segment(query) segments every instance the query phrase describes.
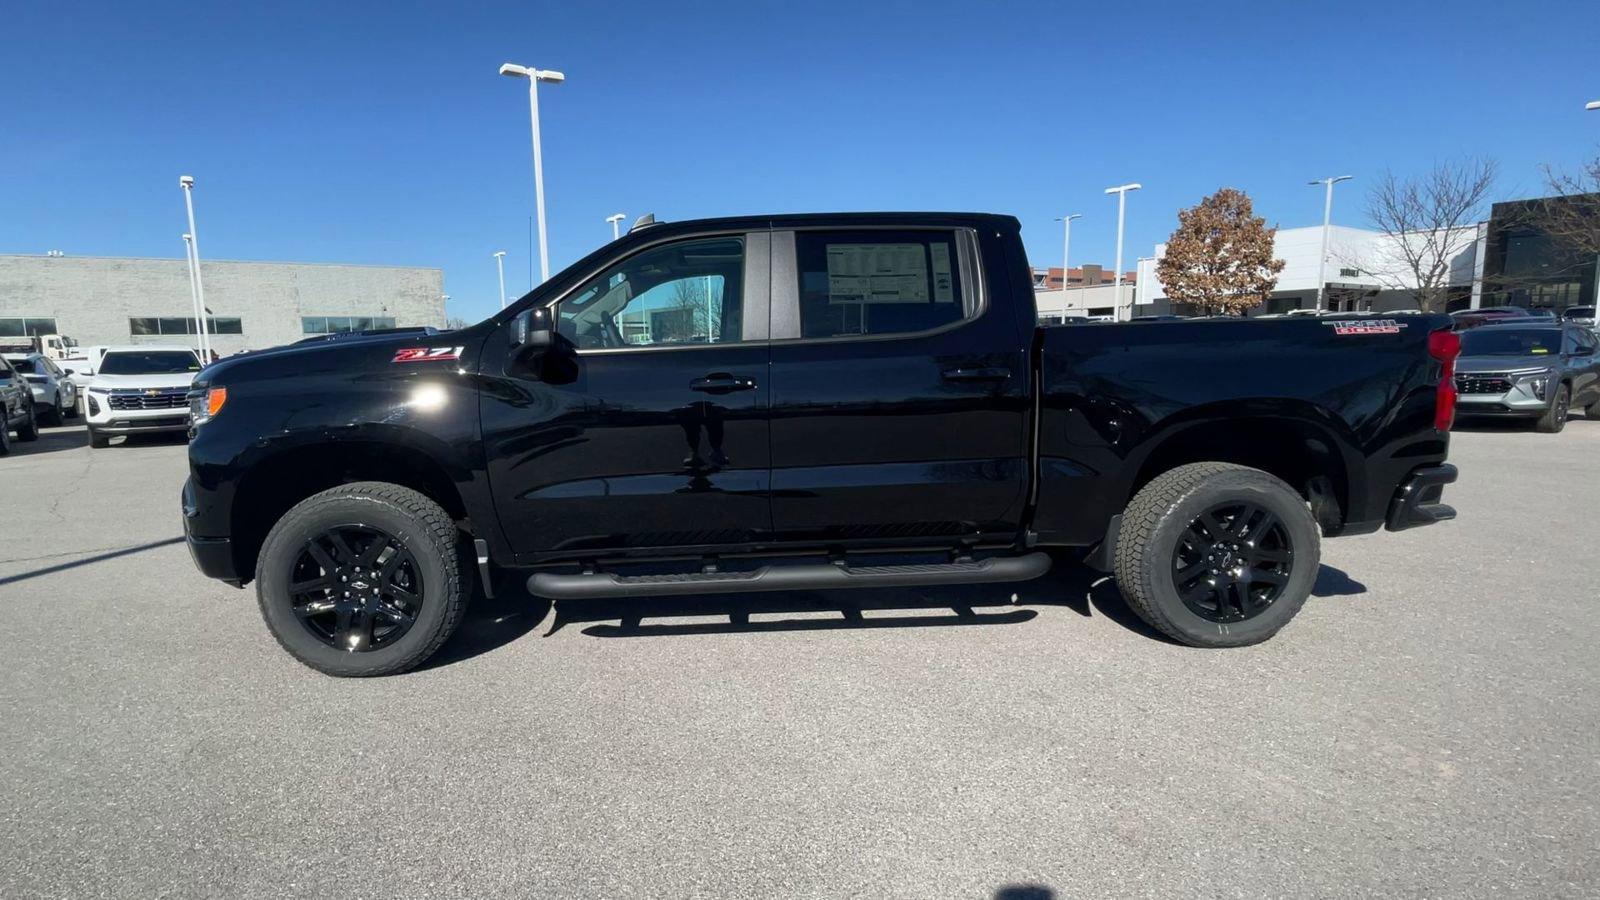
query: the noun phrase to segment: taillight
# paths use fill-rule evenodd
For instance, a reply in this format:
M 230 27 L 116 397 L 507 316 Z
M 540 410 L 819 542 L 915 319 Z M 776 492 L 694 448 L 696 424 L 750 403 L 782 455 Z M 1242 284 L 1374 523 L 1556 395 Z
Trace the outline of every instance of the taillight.
M 1460 351 L 1460 337 L 1458 333 L 1448 329 L 1442 329 L 1429 333 L 1428 350 L 1431 357 L 1441 363 L 1442 373 L 1437 389 L 1434 428 L 1440 431 L 1447 431 L 1452 427 L 1457 401 L 1457 393 L 1454 382 L 1454 366 Z

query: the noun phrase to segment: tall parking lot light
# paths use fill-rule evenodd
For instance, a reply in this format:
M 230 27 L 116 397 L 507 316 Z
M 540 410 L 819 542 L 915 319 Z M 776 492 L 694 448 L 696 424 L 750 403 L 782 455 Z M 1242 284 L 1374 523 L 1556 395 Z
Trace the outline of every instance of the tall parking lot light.
M 541 273 L 541 283 L 549 278 L 547 242 L 542 171 L 542 157 L 537 87 L 540 82 L 559 83 L 565 79 L 564 73 L 548 70 L 540 70 L 535 67 L 506 63 L 498 69 L 502 76 L 528 78 L 536 209 Z
M 1069 281 L 1069 261 L 1071 221 L 1082 216 L 1079 214 L 1071 214 L 1055 220 L 1064 223 L 1063 266 L 1063 275 L 1061 311 L 1064 317 L 1067 310 L 1067 289 Z
M 197 234 L 192 197 L 194 178 L 184 174 L 180 179 L 180 185 L 184 193 L 189 226 L 189 242 L 193 265 L 194 290 L 199 309 L 198 323 L 202 362 L 208 365 L 211 361 L 211 348 L 207 322 Z
M 192 234 L 186 233 L 181 236 L 185 244 L 186 264 L 191 294 L 192 310 L 194 314 L 197 351 L 204 357 L 205 349 L 200 342 L 201 323 L 204 313 L 199 297 L 196 281 L 197 266 L 193 251 Z
M 1105 189 L 1105 194 L 1118 194 L 1118 219 L 1115 258 L 1114 293 L 1114 312 L 1113 317 L 1115 321 L 1125 321 L 1122 314 L 1121 284 L 1123 275 L 1122 268 L 1125 215 L 1125 203 L 1127 193 L 1141 189 L 1142 185 L 1138 183 L 1130 183 Z M 1131 318 L 1131 307 L 1127 318 Z
M 503 310 L 507 304 L 504 275 L 503 260 L 506 255 L 506 251 L 501 250 L 492 254 L 496 261 L 499 282 L 500 298 L 500 305 Z
M 620 236 L 620 222 L 625 219 L 625 213 L 618 213 L 607 217 L 606 221 L 612 225 L 613 240 L 617 240 Z
M 1325 272 L 1331 222 L 1331 211 L 1333 196 L 1333 185 L 1353 178 L 1349 174 L 1310 181 L 1309 185 L 1325 185 L 1326 191 L 1324 216 L 1318 274 L 1316 300 L 1316 308 L 1319 312 L 1325 308 Z

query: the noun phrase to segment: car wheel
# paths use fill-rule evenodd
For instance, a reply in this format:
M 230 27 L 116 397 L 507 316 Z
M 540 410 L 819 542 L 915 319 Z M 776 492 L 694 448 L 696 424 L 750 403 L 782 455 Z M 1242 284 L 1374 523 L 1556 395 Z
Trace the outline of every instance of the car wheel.
M 1304 499 L 1280 479 L 1263 471 L 1232 464 L 1209 462 L 1181 466 L 1160 475 L 1143 487 L 1125 509 L 1116 545 L 1114 571 L 1119 588 L 1132 610 L 1151 626 L 1179 643 L 1202 647 L 1233 647 L 1257 643 L 1272 637 L 1296 615 L 1309 595 L 1320 563 L 1320 531 Z
M 1600 399 L 1585 408 L 1585 414 L 1587 419 L 1592 420 L 1600 420 Z
M 71 403 L 64 408 L 63 415 L 65 419 L 76 419 L 79 415 L 79 395 L 75 392 Z
M 1561 383 L 1557 388 L 1550 407 L 1536 422 L 1536 430 L 1541 433 L 1558 433 L 1564 429 L 1568 416 L 1571 404 L 1570 386 Z
M 9 455 L 11 451 L 11 445 L 10 426 L 4 412 L 3 405 L 0 405 L 0 456 Z
M 92 427 L 88 427 L 88 432 L 90 447 L 102 449 L 109 447 L 110 441 L 109 437 L 100 433 Z
M 27 418 L 16 426 L 17 440 L 21 442 L 28 442 L 37 441 L 39 434 L 39 427 L 37 410 L 30 400 L 28 407 Z
M 380 676 L 404 672 L 426 661 L 458 627 L 469 596 L 460 567 L 455 524 L 442 507 L 418 491 L 384 482 L 356 482 L 318 493 L 296 505 L 273 526 L 260 551 L 256 568 L 258 602 L 269 630 L 283 647 L 303 663 L 326 674 L 344 677 Z
M 54 403 L 40 418 L 40 424 L 49 427 L 56 427 L 62 425 L 62 399 L 58 391 Z

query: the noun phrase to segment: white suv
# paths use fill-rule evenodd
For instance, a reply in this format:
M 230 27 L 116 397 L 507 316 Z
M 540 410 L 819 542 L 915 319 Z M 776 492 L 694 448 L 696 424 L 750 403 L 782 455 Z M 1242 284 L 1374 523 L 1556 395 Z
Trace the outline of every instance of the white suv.
M 202 367 L 198 356 L 193 349 L 179 346 L 110 347 L 101 359 L 96 374 L 85 391 L 85 412 L 91 447 L 108 447 L 111 436 L 121 434 L 186 431 L 190 420 L 187 394 L 191 383 Z

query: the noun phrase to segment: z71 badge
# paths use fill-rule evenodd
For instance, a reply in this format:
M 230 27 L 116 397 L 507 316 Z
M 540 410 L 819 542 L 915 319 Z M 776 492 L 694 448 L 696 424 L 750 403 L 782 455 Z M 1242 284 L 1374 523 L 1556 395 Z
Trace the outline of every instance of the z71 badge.
M 458 360 L 464 347 L 459 346 L 454 347 L 418 348 L 404 348 L 397 350 L 392 360 L 393 363 L 412 362 L 453 361 Z
M 1397 334 L 1408 325 L 1393 319 L 1375 319 L 1373 320 L 1342 320 L 1324 321 L 1323 324 L 1333 327 L 1335 335 L 1350 335 Z

